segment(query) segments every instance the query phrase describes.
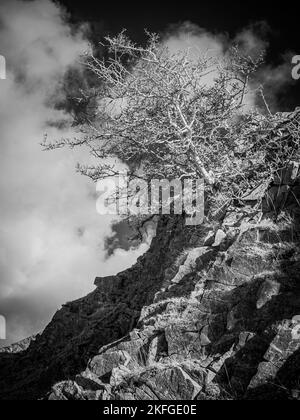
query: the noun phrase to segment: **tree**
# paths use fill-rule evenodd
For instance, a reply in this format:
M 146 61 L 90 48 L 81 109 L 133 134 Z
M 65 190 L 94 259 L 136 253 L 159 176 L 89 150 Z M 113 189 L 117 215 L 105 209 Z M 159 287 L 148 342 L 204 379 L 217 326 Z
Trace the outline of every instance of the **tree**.
M 141 178 L 147 181 L 152 179 L 205 178 L 207 195 L 212 194 L 216 206 L 234 198 L 239 198 L 277 169 L 274 165 L 266 168 L 266 144 L 258 141 L 258 136 L 263 136 L 275 123 L 269 109 L 266 115 L 253 109 L 247 110 L 245 103 L 253 75 L 262 61 L 262 54 L 255 59 L 240 53 L 236 47 L 232 48 L 221 62 L 204 55 L 195 59 L 189 51 L 172 54 L 161 43 L 157 35 L 150 34 L 146 47 L 137 46 L 123 32 L 115 37 L 105 37 L 108 57 L 102 60 L 91 55 L 86 58 L 86 65 L 99 79 L 98 97 L 99 107 L 95 121 L 87 120 L 81 127 L 82 136 L 77 139 L 63 139 L 51 144 L 44 144 L 46 150 L 66 146 L 74 147 L 85 145 L 100 163 L 94 166 L 77 166 L 80 172 L 96 181 L 118 174 L 118 167 L 108 160 L 116 157 L 128 165 L 131 178 Z

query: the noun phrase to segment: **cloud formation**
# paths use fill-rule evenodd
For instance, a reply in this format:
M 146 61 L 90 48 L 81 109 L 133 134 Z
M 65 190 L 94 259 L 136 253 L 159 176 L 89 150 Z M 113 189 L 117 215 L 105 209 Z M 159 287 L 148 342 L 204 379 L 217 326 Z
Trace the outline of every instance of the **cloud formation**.
M 237 45 L 243 54 L 256 58 L 260 53 L 268 51 L 269 45 L 268 38 L 271 32 L 271 29 L 266 22 L 258 22 L 243 29 L 231 37 L 225 33 L 213 33 L 188 21 L 183 23 L 175 25 L 171 25 L 164 34 L 163 41 L 168 47 L 172 54 L 181 51 L 190 50 L 190 56 L 198 57 L 204 55 L 208 58 L 220 60 L 225 58 L 229 48 L 233 45 Z M 245 100 L 245 105 L 247 109 L 257 106 L 264 108 L 260 95 L 258 95 L 258 87 L 263 86 L 265 90 L 265 95 L 273 112 L 280 111 L 280 98 L 281 94 L 286 88 L 295 83 L 291 76 L 291 57 L 296 54 L 289 52 L 282 57 L 282 62 L 277 65 L 262 65 L 252 82 L 251 88 L 253 92 L 249 92 Z M 203 80 L 206 83 L 212 83 L 217 73 L 213 72 Z
M 84 157 L 66 150 L 44 153 L 39 145 L 46 131 L 51 139 L 75 135 L 71 130 L 62 130 L 48 126 L 48 121 L 67 119 L 67 115 L 53 108 L 53 96 L 66 71 L 72 66 L 76 66 L 80 55 L 89 49 L 82 29 L 74 33 L 66 21 L 64 11 L 49 0 L 36 0 L 28 2 L 16 0 L 8 0 L 0 2 L 0 53 L 5 56 L 7 63 L 7 80 L 0 80 L 0 196 L 0 314 L 6 316 L 8 340 L 0 345 L 6 344 L 40 331 L 48 322 L 58 307 L 65 302 L 80 297 L 93 289 L 93 279 L 97 276 L 113 274 L 130 266 L 146 248 L 129 252 L 118 252 L 107 261 L 104 246 L 104 238 L 111 234 L 111 217 L 100 217 L 96 211 L 95 186 L 91 181 L 75 173 L 75 163 Z

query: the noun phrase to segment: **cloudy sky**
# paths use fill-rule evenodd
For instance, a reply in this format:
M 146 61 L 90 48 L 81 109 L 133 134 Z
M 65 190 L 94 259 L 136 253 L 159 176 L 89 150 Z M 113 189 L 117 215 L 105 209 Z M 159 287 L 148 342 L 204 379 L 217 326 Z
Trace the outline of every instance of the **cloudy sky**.
M 148 248 L 146 243 L 138 249 L 124 250 L 118 249 L 107 259 L 104 240 L 112 234 L 111 217 L 98 215 L 96 211 L 95 184 L 75 173 L 76 161 L 85 161 L 86 156 L 67 150 L 43 153 L 40 144 L 45 133 L 53 139 L 77 134 L 70 128 L 58 129 L 48 122 L 71 119 L 65 112 L 54 109 L 53 100 L 58 93 L 58 88 L 66 73 L 71 67 L 78 68 L 81 55 L 89 50 L 89 41 L 94 41 L 96 35 L 107 27 L 115 29 L 110 20 L 99 12 L 99 19 L 96 23 L 80 9 L 65 2 L 72 12 L 71 19 L 60 5 L 49 0 L 0 0 L 0 54 L 5 56 L 7 64 L 7 79 L 0 81 L 0 286 L 0 315 L 6 316 L 8 340 L 0 342 L 2 346 L 40 331 L 49 321 L 56 310 L 63 303 L 80 297 L 93 289 L 94 277 L 114 274 L 132 265 L 138 256 Z M 161 20 L 158 15 L 152 17 L 154 23 L 159 21 L 164 32 L 164 41 L 174 50 L 191 46 L 199 52 L 209 49 L 221 57 L 231 40 L 239 40 L 248 51 L 261 46 L 268 47 L 268 23 L 240 28 L 233 35 L 220 29 L 218 33 L 188 20 L 183 24 L 176 21 Z M 268 63 L 260 73 L 260 80 L 268 84 L 274 110 L 278 106 L 278 88 L 290 89 L 290 60 L 284 58 L 292 54 L 292 47 L 287 49 L 274 61 Z M 129 29 L 137 31 L 136 21 Z M 119 30 L 127 23 L 120 21 Z M 121 13 L 115 19 L 120 20 Z
M 128 253 L 117 251 L 109 260 L 105 260 L 104 238 L 111 234 L 110 219 L 96 214 L 95 186 L 85 178 L 75 173 L 75 163 L 83 158 L 68 151 L 44 152 L 40 146 L 45 132 L 53 139 L 77 133 L 59 131 L 48 126 L 48 122 L 68 117 L 52 108 L 50 99 L 69 66 L 76 66 L 80 55 L 89 49 L 82 30 L 72 34 L 70 27 L 65 23 L 63 11 L 48 0 L 25 2 L 14 0 L 0 1 L 0 50 L 7 62 L 7 79 L 0 81 L 0 236 L 0 313 L 6 317 L 8 338 L 10 342 L 27 336 L 42 329 L 60 305 L 66 301 L 78 298 L 93 289 L 93 281 L 96 276 L 113 274 L 132 264 L 141 250 Z

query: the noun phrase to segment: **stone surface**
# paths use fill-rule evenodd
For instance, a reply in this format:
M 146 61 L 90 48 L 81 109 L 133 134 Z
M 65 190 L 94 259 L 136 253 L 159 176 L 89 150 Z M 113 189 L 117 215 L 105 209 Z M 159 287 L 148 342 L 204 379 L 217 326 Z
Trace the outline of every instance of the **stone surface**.
M 211 245 L 214 247 L 219 247 L 226 238 L 226 234 L 223 230 L 219 229 L 216 234 L 215 236 L 215 240 L 213 244 Z
M 267 303 L 275 296 L 278 296 L 280 289 L 281 285 L 277 281 L 271 280 L 266 280 L 262 285 L 259 290 L 258 293 L 258 298 L 256 308 L 260 309 Z

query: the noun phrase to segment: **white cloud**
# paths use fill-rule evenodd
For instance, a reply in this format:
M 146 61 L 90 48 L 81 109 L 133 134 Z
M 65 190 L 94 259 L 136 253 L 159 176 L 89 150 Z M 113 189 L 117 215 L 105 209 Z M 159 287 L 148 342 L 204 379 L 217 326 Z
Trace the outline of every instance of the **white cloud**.
M 96 276 L 113 274 L 126 268 L 135 262 L 140 252 L 119 253 L 112 261 L 105 260 L 104 237 L 111 233 L 110 216 L 102 217 L 96 213 L 95 186 L 91 181 L 75 173 L 75 164 L 82 156 L 66 150 L 44 153 L 39 145 L 46 130 L 51 139 L 74 134 L 47 127 L 47 122 L 67 117 L 51 107 L 49 99 L 56 91 L 57 85 L 70 65 L 75 65 L 80 55 L 89 48 L 82 32 L 73 33 L 65 20 L 63 11 L 50 0 L 37 0 L 29 2 L 9 0 L 0 2 L 0 53 L 6 57 L 8 69 L 6 81 L 0 80 L 0 120 L 1 124 L 0 155 L 0 314 L 5 315 L 7 319 L 8 342 L 13 341 L 39 331 L 46 325 L 57 308 L 65 302 L 80 297 L 93 289 L 93 281 Z
M 191 57 L 194 55 L 198 57 L 206 53 L 208 57 L 222 57 L 224 53 L 228 41 L 226 36 L 221 34 L 214 34 L 188 21 L 178 25 L 172 25 L 166 33 L 164 37 L 164 41 L 168 47 L 171 53 L 175 53 L 179 51 L 183 52 L 190 48 Z
M 213 33 L 190 22 L 186 22 L 178 25 L 172 25 L 165 34 L 163 41 L 168 47 L 172 54 L 190 49 L 190 57 L 197 58 L 204 55 L 212 60 L 222 60 L 226 57 L 229 47 L 233 45 L 237 45 L 243 54 L 256 58 L 261 53 L 268 50 L 269 45 L 268 36 L 272 30 L 267 23 L 262 21 L 251 25 L 243 29 L 231 38 L 228 34 L 220 33 Z M 279 96 L 287 86 L 293 83 L 291 75 L 291 56 L 294 55 L 290 52 L 282 56 L 282 62 L 276 66 L 272 65 L 262 65 L 253 80 L 251 85 L 251 89 L 246 96 L 244 102 L 244 109 L 248 110 L 258 105 L 264 108 L 261 98 L 258 94 L 257 88 L 262 85 L 265 89 L 265 95 L 273 112 L 279 111 L 278 100 Z M 210 85 L 218 73 L 214 71 L 203 79 L 203 83 Z

